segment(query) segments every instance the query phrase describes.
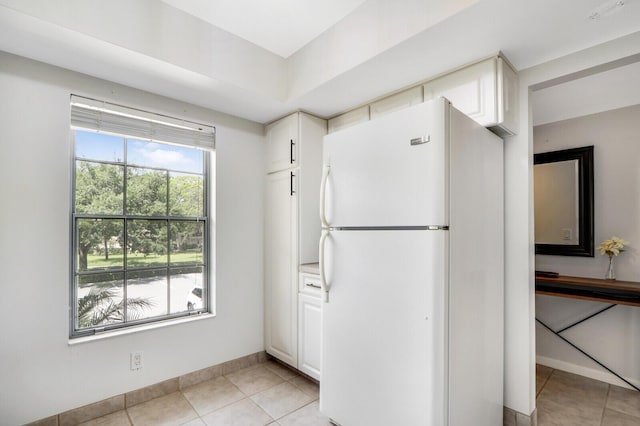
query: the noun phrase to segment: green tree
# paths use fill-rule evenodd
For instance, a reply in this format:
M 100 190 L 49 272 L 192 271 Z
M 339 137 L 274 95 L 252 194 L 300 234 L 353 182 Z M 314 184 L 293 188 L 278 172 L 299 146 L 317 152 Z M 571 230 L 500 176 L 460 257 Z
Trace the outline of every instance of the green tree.
M 123 206 L 123 194 L 124 190 L 123 186 L 124 170 L 123 166 L 82 161 L 77 161 L 76 172 L 75 205 L 75 209 L 76 213 L 96 214 L 122 214 Z
M 122 166 L 113 165 L 83 161 L 77 161 L 76 166 L 75 212 L 82 214 L 122 214 L 123 198 L 123 184 L 124 170 Z M 102 243 L 105 260 L 109 259 L 109 243 L 112 238 L 120 235 L 123 229 L 122 221 L 114 220 L 104 220 L 80 219 L 78 225 L 78 253 L 80 270 L 86 270 L 88 266 L 88 255 L 93 251 L 99 251 L 98 244 Z
M 170 216 L 196 217 L 203 216 L 203 181 L 200 176 L 188 175 L 172 175 L 170 181 Z
M 89 269 L 88 260 L 88 256 L 93 252 L 103 252 L 105 260 L 109 260 L 109 248 L 112 238 L 120 239 L 123 233 L 123 220 L 119 219 L 78 219 L 78 251 L 79 269 L 83 271 Z M 98 246 L 102 243 L 102 249 Z
M 127 234 L 126 247 L 130 253 L 134 253 L 143 254 L 145 257 L 153 253 L 159 255 L 166 255 L 168 247 L 167 220 L 142 220 L 136 219 L 127 221 Z M 121 239 L 120 244 L 124 246 L 125 241 Z M 129 262 L 135 262 L 134 258 L 130 258 Z
M 132 167 L 127 167 L 127 194 L 126 211 L 128 215 L 159 216 L 167 216 L 167 172 L 155 170 Z
M 204 187 L 202 177 L 193 175 L 176 175 L 171 177 L 170 182 L 170 215 L 176 217 L 202 217 L 204 214 L 204 206 L 203 201 Z M 171 240 L 172 250 L 179 252 L 192 248 L 201 249 L 203 238 L 203 228 L 202 224 L 184 221 L 173 221 L 171 225 Z
M 202 176 L 172 172 L 168 180 L 169 171 L 127 166 L 126 173 L 126 215 L 164 217 L 168 214 L 172 217 L 200 217 L 204 215 L 204 186 Z M 78 220 L 78 261 L 80 270 L 88 270 L 88 254 L 100 252 L 109 260 L 109 246 L 112 240 L 117 240 L 122 248 L 134 253 L 166 255 L 169 244 L 168 226 L 166 221 L 128 220 L 126 239 L 124 233 L 124 222 L 120 219 L 96 219 L 84 218 Z M 83 161 L 77 161 L 76 176 L 75 211 L 80 214 L 121 215 L 125 212 L 123 206 L 125 189 L 124 180 L 124 166 Z M 171 244 L 178 252 L 191 248 L 201 248 L 203 235 L 202 226 L 195 226 L 187 221 L 172 221 L 171 232 Z

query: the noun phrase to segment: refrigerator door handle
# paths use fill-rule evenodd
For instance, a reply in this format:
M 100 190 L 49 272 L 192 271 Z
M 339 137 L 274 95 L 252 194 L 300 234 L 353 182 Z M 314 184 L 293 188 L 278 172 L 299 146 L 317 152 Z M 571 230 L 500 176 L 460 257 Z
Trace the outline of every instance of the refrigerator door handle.
M 322 227 L 327 228 L 330 226 L 326 218 L 325 210 L 326 192 L 326 185 L 331 169 L 329 165 L 324 165 L 323 169 L 323 173 L 321 181 L 320 196 L 320 216 Z
M 325 304 L 329 302 L 329 288 L 328 284 L 326 280 L 325 267 L 325 244 L 326 240 L 329 235 L 329 230 L 323 229 L 319 244 L 319 263 L 320 281 L 321 287 L 324 297 Z

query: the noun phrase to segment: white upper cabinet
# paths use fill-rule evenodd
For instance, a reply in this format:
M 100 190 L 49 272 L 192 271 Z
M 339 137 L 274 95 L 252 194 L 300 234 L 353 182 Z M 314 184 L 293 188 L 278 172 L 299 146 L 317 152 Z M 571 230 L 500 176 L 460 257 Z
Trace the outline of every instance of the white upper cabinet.
M 329 119 L 329 133 L 335 132 L 358 123 L 372 119 L 391 112 L 442 96 L 450 100 L 456 108 L 502 137 L 518 133 L 518 95 L 519 85 L 518 76 L 505 59 L 496 56 L 456 70 L 421 85 L 413 87 Z
M 517 75 L 501 57 L 495 57 L 466 67 L 426 83 L 423 87 L 424 91 L 424 100 L 427 101 L 441 96 L 450 100 L 454 107 L 466 114 L 485 127 L 491 128 L 501 136 L 514 134 L 518 131 L 516 107 L 517 103 L 518 83 Z
M 370 117 L 370 109 L 369 105 L 363 106 L 337 116 L 333 118 L 328 121 L 328 134 L 356 124 L 364 122 L 369 121 Z
M 298 113 L 295 113 L 271 124 L 266 127 L 267 148 L 267 173 L 274 172 L 291 168 L 298 166 Z
M 370 104 L 370 118 L 373 119 L 385 114 L 412 106 L 423 102 L 423 87 L 418 86 L 387 97 L 383 99 Z
M 365 105 L 365 106 L 358 108 L 352 110 L 339 115 L 329 120 L 328 127 L 328 133 L 332 133 L 344 128 L 353 126 L 354 124 L 363 123 L 369 120 L 369 105 Z

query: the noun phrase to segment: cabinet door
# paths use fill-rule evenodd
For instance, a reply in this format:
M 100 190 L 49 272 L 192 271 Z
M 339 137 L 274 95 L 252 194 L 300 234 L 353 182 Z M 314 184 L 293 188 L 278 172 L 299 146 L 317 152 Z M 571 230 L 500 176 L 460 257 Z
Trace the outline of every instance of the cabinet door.
M 370 120 L 370 105 L 366 105 L 359 108 L 350 111 L 340 115 L 328 120 L 328 133 L 332 133 L 357 124 L 365 122 Z
M 448 99 L 456 109 L 460 110 L 483 126 L 491 126 L 499 123 L 497 114 L 496 83 L 497 68 L 496 58 L 492 58 L 467 67 L 424 84 L 424 100 L 427 101 L 442 96 Z
M 370 104 L 370 117 L 372 120 L 382 115 L 412 106 L 423 102 L 423 87 L 418 86 L 396 94 Z
M 266 192 L 265 239 L 265 346 L 268 353 L 293 366 L 297 367 L 297 258 L 297 234 L 298 218 L 295 169 L 274 173 L 267 176 Z
M 271 124 L 266 127 L 267 151 L 267 173 L 293 168 L 298 165 L 298 113 L 295 113 Z
M 320 380 L 321 361 L 321 323 L 322 325 L 321 309 L 322 305 L 320 297 L 313 296 L 305 294 L 299 294 L 299 356 L 298 369 L 313 378 Z

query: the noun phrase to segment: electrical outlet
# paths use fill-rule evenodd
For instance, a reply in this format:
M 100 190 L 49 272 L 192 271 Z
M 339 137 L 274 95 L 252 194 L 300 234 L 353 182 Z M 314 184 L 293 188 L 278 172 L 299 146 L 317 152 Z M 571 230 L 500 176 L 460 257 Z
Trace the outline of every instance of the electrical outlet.
M 562 231 L 562 239 L 568 241 L 570 241 L 572 238 L 572 230 L 569 228 L 563 228 Z
M 135 351 L 130 353 L 130 369 L 133 370 L 138 370 L 143 368 L 143 352 L 141 351 Z

